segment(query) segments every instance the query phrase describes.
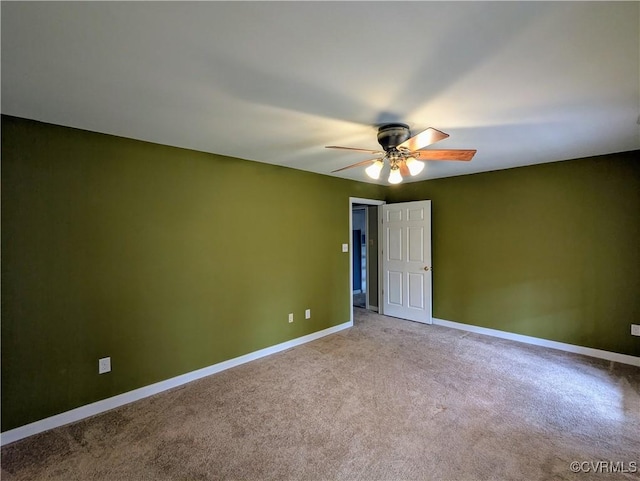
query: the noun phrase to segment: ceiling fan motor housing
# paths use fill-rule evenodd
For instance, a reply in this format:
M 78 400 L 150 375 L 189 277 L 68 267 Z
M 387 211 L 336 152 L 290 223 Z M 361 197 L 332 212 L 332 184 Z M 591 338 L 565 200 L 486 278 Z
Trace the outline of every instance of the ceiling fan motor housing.
M 385 151 L 395 148 L 398 145 L 410 138 L 410 131 L 408 125 L 400 123 L 393 123 L 391 124 L 387 124 L 380 127 L 379 126 L 377 138 L 379 143 Z

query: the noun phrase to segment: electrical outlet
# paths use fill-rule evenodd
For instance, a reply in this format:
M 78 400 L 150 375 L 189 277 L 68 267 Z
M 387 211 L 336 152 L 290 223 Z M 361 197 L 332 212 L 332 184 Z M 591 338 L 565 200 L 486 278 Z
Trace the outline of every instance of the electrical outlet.
M 99 359 L 99 374 L 107 373 L 111 371 L 111 361 L 110 357 L 105 357 L 107 358 L 103 358 Z
M 632 324 L 631 327 L 631 334 L 635 336 L 640 336 L 640 324 Z
M 288 318 L 288 322 L 290 323 L 294 322 L 294 315 L 293 313 L 289 313 Z
M 310 319 L 311 315 L 311 311 L 310 309 L 306 309 L 305 312 L 305 319 Z
M 342 244 L 342 252 L 348 252 L 349 250 L 349 248 L 348 244 Z

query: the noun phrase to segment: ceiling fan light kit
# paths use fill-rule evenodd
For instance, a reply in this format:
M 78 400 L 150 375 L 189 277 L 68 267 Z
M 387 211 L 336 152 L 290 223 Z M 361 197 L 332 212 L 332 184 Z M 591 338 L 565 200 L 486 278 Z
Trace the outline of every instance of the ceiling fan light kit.
M 411 175 L 414 176 L 418 175 L 423 170 L 425 166 L 424 162 L 417 160 L 413 157 L 409 157 L 405 159 L 405 162 L 409 170 Z
M 332 171 L 336 172 L 355 167 L 371 164 L 365 169 L 366 175 L 375 180 L 379 179 L 386 160 L 389 164 L 390 172 L 388 180 L 389 184 L 397 184 L 403 182 L 403 176 L 415 176 L 422 172 L 425 166 L 423 160 L 471 161 L 477 150 L 421 150 L 430 145 L 450 136 L 434 128 L 429 128 L 412 137 L 408 125 L 399 123 L 392 123 L 379 126 L 377 138 L 383 150 L 375 150 L 335 146 L 326 146 L 326 148 L 349 150 L 381 155 L 382 157 L 363 161 Z
M 365 173 L 371 178 L 376 180 L 379 179 L 382 170 L 384 165 L 382 159 L 378 159 L 374 161 L 372 165 L 371 165 L 365 169 Z
M 388 179 L 389 183 L 393 184 L 397 184 L 402 182 L 403 179 L 398 166 L 394 166 L 396 167 L 391 167 L 390 174 Z

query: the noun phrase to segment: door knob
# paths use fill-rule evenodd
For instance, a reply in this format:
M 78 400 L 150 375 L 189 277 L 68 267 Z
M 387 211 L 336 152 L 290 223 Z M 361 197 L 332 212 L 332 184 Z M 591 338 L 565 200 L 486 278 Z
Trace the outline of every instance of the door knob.
M 424 271 L 429 271 L 431 268 L 431 270 L 433 269 L 428 266 L 426 266 L 422 269 L 424 269 Z

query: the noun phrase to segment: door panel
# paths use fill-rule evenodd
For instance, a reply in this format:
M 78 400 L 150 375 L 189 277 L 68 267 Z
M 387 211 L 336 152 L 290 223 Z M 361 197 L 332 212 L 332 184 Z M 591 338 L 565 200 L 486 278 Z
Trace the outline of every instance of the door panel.
M 382 206 L 383 254 L 383 293 L 382 308 L 384 314 L 418 322 L 431 323 L 431 299 L 432 277 L 431 254 L 431 201 L 421 201 L 386 205 Z
M 389 304 L 400 307 L 402 307 L 403 281 L 403 276 L 401 272 L 388 271 L 388 279 L 389 291 L 388 300 Z
M 424 276 L 421 274 L 412 273 L 408 273 L 408 306 L 415 309 L 424 309 L 425 305 L 424 284 Z
M 408 227 L 407 232 L 408 230 L 408 262 L 417 262 L 424 263 L 424 229 L 421 225 L 420 227 Z
M 412 221 L 420 221 L 424 220 L 424 209 L 422 208 L 417 208 L 415 209 L 408 209 L 407 212 L 407 220 Z
M 402 230 L 398 228 L 393 228 L 393 227 L 387 230 L 388 248 L 388 259 L 396 261 L 402 261 Z
M 402 219 L 402 211 L 396 210 L 387 210 L 386 212 L 387 222 L 394 222 L 401 221 Z

